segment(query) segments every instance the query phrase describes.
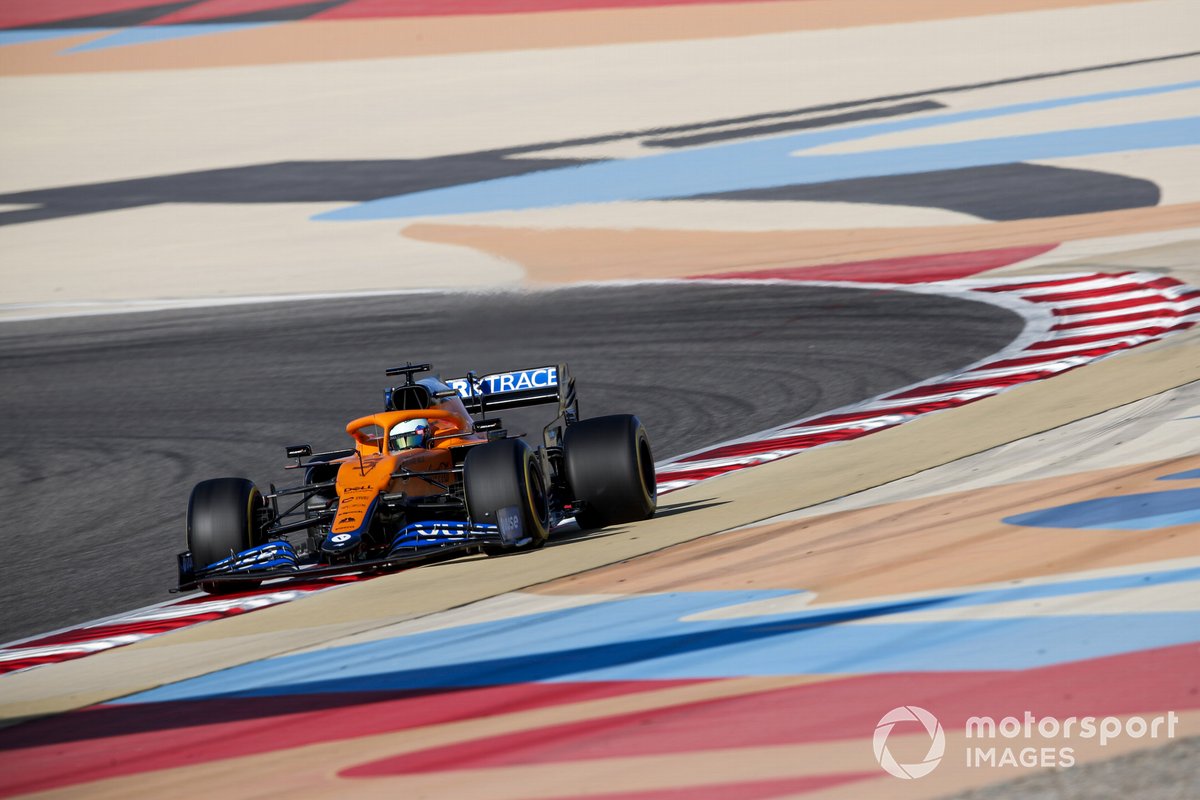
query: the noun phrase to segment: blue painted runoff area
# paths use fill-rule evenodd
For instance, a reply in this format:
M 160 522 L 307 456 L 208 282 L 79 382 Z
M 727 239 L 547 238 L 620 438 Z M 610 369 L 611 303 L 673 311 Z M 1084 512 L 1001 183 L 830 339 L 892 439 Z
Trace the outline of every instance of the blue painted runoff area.
M 685 621 L 690 615 L 793 594 L 789 591 L 685 592 L 620 598 L 591 605 L 418 633 L 253 663 L 148 691 L 116 702 L 131 703 L 361 691 L 437 689 L 519 683 L 723 678 L 742 676 L 814 674 L 859 674 L 897 671 L 1016 670 L 1200 641 L 1200 612 L 1135 613 L 1115 615 L 1040 616 L 977 620 L 905 622 L 905 613 L 1035 598 L 1200 581 L 1200 567 L 930 596 L 890 602 L 737 618 Z
M 1120 530 L 1151 530 L 1165 527 L 1200 523 L 1200 487 L 1100 498 L 1006 517 L 1001 521 L 1014 525 L 1054 528 Z
M 82 28 L 78 29 L 30 30 L 8 30 L 0 31 L 0 46 L 23 44 L 33 42 L 72 37 L 84 35 L 105 33 L 111 30 L 107 28 Z
M 1200 469 L 1194 469 L 1172 474 L 1159 477 L 1158 480 L 1200 480 Z
M 895 175 L 1105 153 L 1200 144 L 1200 118 L 1193 117 L 846 154 L 795 156 L 796 152 L 832 144 L 866 139 L 891 133 L 943 126 L 1077 105 L 1198 89 L 1200 80 L 896 120 L 772 138 L 703 147 L 632 159 L 607 161 L 384 198 L 315 215 L 314 220 L 354 221 L 536 208 L 585 203 L 661 199 L 740 190 Z

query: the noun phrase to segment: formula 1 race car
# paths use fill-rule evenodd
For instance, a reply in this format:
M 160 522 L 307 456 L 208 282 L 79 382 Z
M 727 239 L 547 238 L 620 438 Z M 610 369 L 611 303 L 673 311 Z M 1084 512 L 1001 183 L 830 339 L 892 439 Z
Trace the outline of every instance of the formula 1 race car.
M 414 378 L 433 369 L 429 363 L 386 370 L 388 376 L 404 375 L 406 383 L 385 390 L 385 411 L 355 419 L 345 427 L 355 444 L 352 448 L 314 454 L 309 444 L 287 446 L 288 468 L 305 471 L 302 485 L 262 492 L 247 478 L 220 478 L 199 482 L 191 493 L 187 515 L 187 550 L 178 556 L 179 590 L 198 588 L 214 593 L 250 588 L 267 580 L 375 571 L 476 552 L 496 555 L 542 547 L 554 527 L 572 517 L 584 529 L 648 519 L 656 510 L 655 470 L 648 435 L 637 417 L 623 414 L 580 420 L 574 383 L 565 364 L 443 381 L 434 376 Z M 558 414 L 544 429 L 542 446 L 535 448 L 501 428 L 501 420 L 488 412 L 556 402 Z

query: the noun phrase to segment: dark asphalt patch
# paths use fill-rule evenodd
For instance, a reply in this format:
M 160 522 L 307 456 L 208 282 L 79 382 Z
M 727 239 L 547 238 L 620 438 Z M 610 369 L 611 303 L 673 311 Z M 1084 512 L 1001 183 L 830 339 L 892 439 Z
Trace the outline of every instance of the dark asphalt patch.
M 1157 206 L 1162 192 L 1153 181 L 1095 171 L 1017 163 L 1011 164 L 758 189 L 703 195 L 694 199 L 773 201 L 813 201 L 863 203 L 938 208 L 972 215 L 986 220 L 1005 221 L 1091 213 Z

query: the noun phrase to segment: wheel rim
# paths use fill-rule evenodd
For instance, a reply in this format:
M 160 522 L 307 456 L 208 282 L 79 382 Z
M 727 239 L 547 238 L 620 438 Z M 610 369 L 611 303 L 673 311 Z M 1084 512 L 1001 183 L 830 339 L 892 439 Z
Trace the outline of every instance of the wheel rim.
M 527 463 L 527 493 L 529 498 L 531 514 L 543 532 L 548 532 L 549 514 L 544 483 L 540 471 L 534 467 L 531 458 Z
M 656 476 L 648 439 L 644 433 L 638 439 L 637 455 L 638 469 L 643 489 L 649 502 L 654 502 L 656 498 Z

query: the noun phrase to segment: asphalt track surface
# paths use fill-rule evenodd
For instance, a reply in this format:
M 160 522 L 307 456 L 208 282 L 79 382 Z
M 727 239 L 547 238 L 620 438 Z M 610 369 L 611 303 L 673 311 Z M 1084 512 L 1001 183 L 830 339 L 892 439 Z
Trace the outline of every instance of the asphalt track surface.
M 0 457 L 0 570 L 0 642 L 167 599 L 174 577 L 174 555 L 184 548 L 183 524 L 189 490 L 199 479 L 242 474 L 261 484 L 294 480 L 284 469 L 283 445 L 302 441 L 327 450 L 345 445 L 344 423 L 382 408 L 383 368 L 409 361 L 431 361 L 443 377 L 567 361 L 577 378 L 583 416 L 636 412 L 648 426 L 657 459 L 867 398 L 965 365 L 999 350 L 1022 330 L 1019 316 L 990 304 L 923 294 L 847 288 L 689 284 L 560 289 L 534 293 L 421 294 L 71 318 L 0 325 L 0 407 L 4 444 Z

